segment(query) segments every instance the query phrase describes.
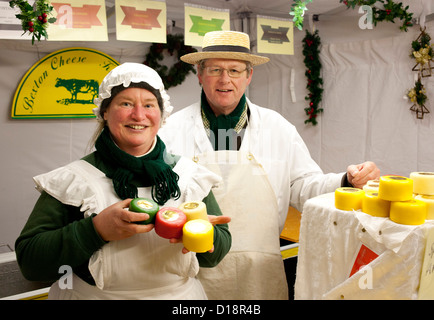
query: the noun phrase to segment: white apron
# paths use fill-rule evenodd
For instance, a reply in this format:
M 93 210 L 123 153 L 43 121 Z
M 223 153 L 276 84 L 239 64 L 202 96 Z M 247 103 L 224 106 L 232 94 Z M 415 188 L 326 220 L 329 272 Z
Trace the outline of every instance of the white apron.
M 223 178 L 222 182 L 212 190 L 223 214 L 231 217 L 229 227 L 232 237 L 232 246 L 230 251 L 222 261 L 214 268 L 200 268 L 198 277 L 201 281 L 209 299 L 227 299 L 234 300 L 241 299 L 245 300 L 256 299 L 288 299 L 288 289 L 283 262 L 280 252 L 278 207 L 276 197 L 264 170 L 251 153 L 240 151 L 216 151 L 196 156 L 194 160 Z
M 49 294 L 49 299 L 206 299 L 206 295 L 200 283 L 195 277 L 199 269 L 198 262 L 194 253 L 181 254 L 182 244 L 170 244 L 169 240 L 161 238 L 153 230 L 147 233 L 139 234 L 123 240 L 109 242 L 93 254 L 89 262 L 89 269 L 97 286 L 91 286 L 74 274 L 73 281 L 73 288 L 60 290 L 58 282 L 53 284 Z M 77 199 L 85 199 L 82 208 L 85 216 L 100 212 L 105 208 L 116 202 L 120 201 L 114 191 L 112 183 L 101 171 L 84 161 L 77 161 L 67 166 L 66 174 L 62 170 L 49 173 L 45 180 L 40 178 L 35 180 L 38 186 L 48 192 L 59 193 L 52 195 L 58 198 L 66 197 L 68 192 L 58 192 L 56 188 L 50 188 L 57 184 L 64 185 L 66 180 L 69 184 L 69 191 L 79 189 Z M 181 198 L 175 201 L 171 199 L 163 206 L 173 206 L 178 207 L 182 202 L 187 201 L 202 199 L 209 193 L 211 186 L 220 179 L 204 168 L 200 168 L 190 160 L 181 157 L 173 170 L 178 173 L 180 177 L 178 184 L 181 191 Z M 151 197 L 150 188 L 139 188 L 139 197 Z M 75 199 L 60 199 L 63 203 L 74 204 Z M 59 181 L 53 184 L 51 179 L 54 175 Z M 71 171 L 75 178 L 71 181 Z M 199 178 L 201 182 L 197 184 Z

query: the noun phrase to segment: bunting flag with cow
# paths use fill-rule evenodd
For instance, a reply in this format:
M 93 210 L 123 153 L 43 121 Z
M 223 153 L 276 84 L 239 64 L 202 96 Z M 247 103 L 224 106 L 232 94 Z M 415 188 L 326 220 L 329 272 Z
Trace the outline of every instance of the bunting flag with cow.
M 66 48 L 47 55 L 32 66 L 23 77 L 17 88 L 12 105 L 11 117 L 18 119 L 51 118 L 90 118 L 95 116 L 92 111 L 94 107 L 93 100 L 98 95 L 99 85 L 108 72 L 120 64 L 116 60 L 97 50 L 86 48 Z
M 293 22 L 289 19 L 282 19 L 257 15 L 257 30 L 258 38 L 257 36 L 258 53 L 266 53 L 277 54 L 294 55 L 293 29 Z
M 166 43 L 166 3 L 159 1 L 127 0 L 116 0 L 115 4 L 116 12 L 116 40 L 149 42 L 158 43 Z
M 108 41 L 107 26 L 106 9 L 104 0 L 52 0 L 51 3 L 53 7 L 53 15 L 56 19 L 56 21 L 48 26 L 47 31 L 49 36 L 47 40 L 52 41 Z

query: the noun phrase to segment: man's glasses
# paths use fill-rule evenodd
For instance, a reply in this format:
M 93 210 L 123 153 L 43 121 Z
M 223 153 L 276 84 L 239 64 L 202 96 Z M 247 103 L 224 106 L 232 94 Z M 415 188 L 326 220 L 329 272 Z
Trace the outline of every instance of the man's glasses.
M 234 68 L 228 69 L 217 67 L 205 67 L 206 73 L 209 76 L 216 76 L 214 77 L 221 76 L 224 70 L 225 71 L 226 71 L 229 77 L 234 78 L 238 78 L 248 69 L 240 70 Z

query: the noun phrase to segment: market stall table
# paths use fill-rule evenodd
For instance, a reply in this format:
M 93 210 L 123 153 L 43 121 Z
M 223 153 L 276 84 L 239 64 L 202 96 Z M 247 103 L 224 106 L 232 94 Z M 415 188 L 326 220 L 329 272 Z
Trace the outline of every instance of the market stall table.
M 311 199 L 305 203 L 301 218 L 298 260 L 295 288 L 295 299 L 434 299 L 434 220 L 427 220 L 424 224 L 417 226 L 403 225 L 392 222 L 389 218 L 374 217 L 359 211 L 344 211 L 336 209 L 334 203 L 334 192 Z

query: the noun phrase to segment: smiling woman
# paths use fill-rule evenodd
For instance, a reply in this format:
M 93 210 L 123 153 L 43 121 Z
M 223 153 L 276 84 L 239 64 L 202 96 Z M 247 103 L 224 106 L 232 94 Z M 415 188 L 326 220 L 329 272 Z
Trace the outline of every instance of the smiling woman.
M 34 280 L 55 280 L 59 278 L 58 269 L 66 265 L 73 270 L 73 288 L 65 291 L 58 281 L 50 288 L 49 299 L 87 299 L 91 298 L 112 299 L 205 299 L 206 295 L 196 276 L 200 267 L 215 267 L 227 253 L 231 245 L 231 238 L 227 225 L 231 218 L 223 216 L 210 188 L 221 180 L 218 176 L 187 158 L 167 154 L 164 142 L 156 135 L 162 123 L 171 110 L 169 97 L 157 72 L 143 64 L 125 63 L 111 70 L 101 83 L 94 112 L 100 123 L 94 144 L 96 150 L 83 158 L 60 168 L 34 178 L 41 195 L 28 221 L 16 243 L 17 260 L 25 277 Z M 164 239 L 152 230 L 155 225 L 138 223 L 149 219 L 148 213 L 128 211 L 132 199 L 140 197 L 151 199 L 161 206 L 176 207 L 187 201 L 203 201 L 214 216 L 209 218 L 213 233 L 213 249 L 195 254 L 189 252 L 178 239 Z
M 112 100 L 108 109 L 104 112 L 103 116 L 107 126 L 109 126 L 112 137 L 115 143 L 123 150 L 134 156 L 140 156 L 146 154 L 155 143 L 155 137 L 160 126 L 161 114 L 161 110 L 159 107 L 157 97 L 149 91 L 141 88 L 128 88 L 117 94 Z

